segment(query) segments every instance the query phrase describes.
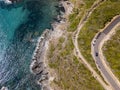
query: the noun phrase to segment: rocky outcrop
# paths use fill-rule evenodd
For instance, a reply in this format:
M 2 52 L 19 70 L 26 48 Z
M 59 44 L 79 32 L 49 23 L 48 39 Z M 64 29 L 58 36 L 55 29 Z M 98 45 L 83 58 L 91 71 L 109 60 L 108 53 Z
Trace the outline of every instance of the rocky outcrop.
M 41 37 L 39 38 L 37 46 L 33 56 L 32 62 L 33 61 L 30 68 L 32 73 L 36 75 L 40 74 L 41 76 L 38 82 L 40 84 L 44 87 L 42 88 L 47 88 L 43 90 L 50 90 L 48 88 L 49 84 L 48 80 L 49 78 L 48 69 L 47 71 L 47 66 L 45 64 L 45 60 L 44 62 L 45 58 L 46 50 L 47 50 L 47 46 L 45 46 L 49 43 L 47 43 L 50 37 L 50 32 L 52 31 L 48 30 L 45 30 Z
M 50 81 L 51 81 L 49 72 L 48 68 L 49 70 L 48 63 L 46 61 L 47 52 L 49 45 L 49 41 L 50 43 L 51 38 L 54 39 L 60 37 L 63 33 L 64 30 L 62 30 L 66 25 L 65 26 L 66 20 L 66 14 L 67 16 L 69 12 L 70 14 L 71 9 L 72 9 L 70 5 L 71 5 L 72 4 L 68 3 L 68 1 L 63 1 L 59 4 L 61 5 L 57 7 L 59 8 L 60 6 L 60 16 L 59 14 L 57 18 L 55 18 L 56 21 L 51 25 L 53 26 L 51 30 L 48 30 L 46 29 L 38 40 L 38 43 L 32 59 L 32 63 L 30 67 L 31 72 L 36 75 L 40 74 L 41 76 L 38 82 L 42 87 L 43 90 L 52 90 L 50 86 Z M 69 6 L 67 6 L 68 4 Z M 68 7 L 70 6 L 70 8 Z

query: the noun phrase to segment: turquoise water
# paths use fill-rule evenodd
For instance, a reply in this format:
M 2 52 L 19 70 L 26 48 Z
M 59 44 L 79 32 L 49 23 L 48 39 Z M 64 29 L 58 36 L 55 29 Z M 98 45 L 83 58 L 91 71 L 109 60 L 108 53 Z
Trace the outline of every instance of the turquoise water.
M 58 13 L 55 7 L 58 3 L 57 0 L 25 0 L 25 1 L 18 4 L 10 5 L 6 5 L 2 2 L 1 4 L 0 2 L 0 89 L 3 85 L 4 86 L 8 87 L 9 90 L 40 90 L 41 85 L 40 87 L 36 82 L 40 77 L 40 75 L 34 75 L 31 73 L 30 72 L 30 66 L 33 53 L 34 52 L 38 37 L 40 36 L 43 31 L 47 28 L 51 28 L 51 25 L 50 25 L 53 21 L 53 19 Z

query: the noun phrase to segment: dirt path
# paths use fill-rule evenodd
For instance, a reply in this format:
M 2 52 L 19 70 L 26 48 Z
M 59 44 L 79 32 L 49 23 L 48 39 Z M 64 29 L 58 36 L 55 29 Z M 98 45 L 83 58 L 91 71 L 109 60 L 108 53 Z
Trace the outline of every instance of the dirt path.
M 92 73 L 93 73 L 93 75 L 96 79 L 97 80 L 98 80 L 103 87 L 107 90 L 112 90 L 112 88 L 110 86 L 106 85 L 106 84 L 102 79 L 91 66 L 85 59 L 81 53 L 79 49 L 78 42 L 77 40 L 81 29 L 82 28 L 89 17 L 94 10 L 103 0 L 98 0 L 98 1 L 94 3 L 94 4 L 89 10 L 83 18 L 79 24 L 77 29 L 74 33 L 73 36 L 72 40 L 73 38 L 73 42 L 75 47 L 74 51 L 75 49 L 75 54 L 78 58 L 81 63 L 81 59 L 83 63 Z

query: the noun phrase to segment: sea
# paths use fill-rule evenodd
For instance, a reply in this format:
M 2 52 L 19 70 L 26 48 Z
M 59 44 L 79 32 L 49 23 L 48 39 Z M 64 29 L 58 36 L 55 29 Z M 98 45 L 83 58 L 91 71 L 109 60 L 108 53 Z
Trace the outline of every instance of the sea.
M 58 17 L 57 16 L 59 13 L 57 8 L 56 7 L 58 4 L 58 0 L 17 0 L 21 2 L 19 2 L 11 4 L 5 3 L 5 1 L 4 0 L 0 0 L 0 88 L 4 87 L 3 86 L 8 88 L 8 90 L 41 90 L 41 86 L 37 84 L 37 81 L 40 77 L 40 75 L 36 75 L 31 73 L 30 70 L 30 66 L 33 54 L 34 51 L 37 43 L 37 41 L 40 36 L 45 29 L 50 29 L 51 27 L 51 23 L 55 22 L 54 21 L 54 17 Z

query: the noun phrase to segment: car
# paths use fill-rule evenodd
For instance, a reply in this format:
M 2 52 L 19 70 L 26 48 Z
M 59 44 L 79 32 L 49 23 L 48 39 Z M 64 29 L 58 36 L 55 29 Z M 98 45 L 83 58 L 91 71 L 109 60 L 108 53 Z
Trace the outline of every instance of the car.
M 98 53 L 96 51 L 95 55 L 98 56 Z
M 95 43 L 93 43 L 93 46 L 95 46 Z
M 98 33 L 97 37 L 95 38 L 98 39 L 100 37 L 101 33 L 102 32 Z
M 98 66 L 99 69 L 102 69 L 100 68 L 102 67 Z
M 96 40 L 96 38 L 94 41 L 95 44 Z

